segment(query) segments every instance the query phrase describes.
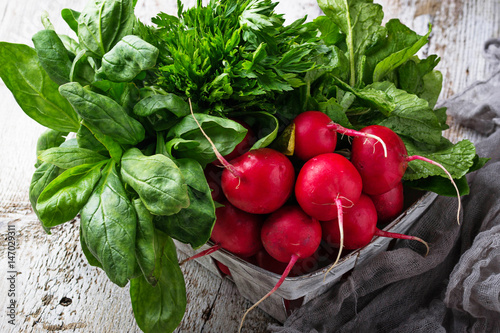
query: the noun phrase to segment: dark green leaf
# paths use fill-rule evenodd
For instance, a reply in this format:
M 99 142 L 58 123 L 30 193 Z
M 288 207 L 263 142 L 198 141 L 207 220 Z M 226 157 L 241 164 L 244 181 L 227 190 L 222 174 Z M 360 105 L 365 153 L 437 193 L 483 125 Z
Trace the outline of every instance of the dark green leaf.
M 157 255 L 155 263 L 155 270 L 154 275 L 158 282 L 156 286 L 152 286 L 143 276 L 131 280 L 130 287 L 130 294 L 134 316 L 138 325 L 144 333 L 165 332 L 172 332 L 176 329 L 183 317 L 185 312 L 187 302 L 185 284 L 183 274 L 178 263 L 176 248 L 174 243 L 170 237 L 160 231 L 155 231 L 155 251 Z
M 125 82 L 132 81 L 141 71 L 149 69 L 155 66 L 159 51 L 157 48 L 134 35 L 130 35 L 124 37 L 108 52 L 102 57 L 102 66 L 100 70 L 109 80 L 119 82 Z
M 111 137 L 119 143 L 135 145 L 143 140 L 145 136 L 145 129 L 138 121 L 128 115 L 122 106 L 109 97 L 84 89 L 79 83 L 73 82 L 61 86 L 59 89 L 62 95 L 67 98 L 84 121 L 102 133 Z
M 39 219 L 40 219 L 39 213 L 36 207 L 37 201 L 39 197 L 42 192 L 61 172 L 59 168 L 54 165 L 47 163 L 42 163 L 35 171 L 32 177 L 29 189 L 29 199 L 33 210 L 36 214 Z M 47 234 L 51 234 L 50 227 L 45 227 L 42 222 L 42 226 Z
M 82 165 L 66 170 L 46 186 L 38 198 L 36 208 L 39 213 L 39 217 L 45 227 L 53 227 L 73 219 L 87 202 L 91 194 L 101 175 L 101 169 L 105 162 L 92 165 Z
M 438 194 L 444 196 L 456 197 L 457 193 L 455 188 L 449 179 L 437 176 L 433 176 L 429 177 L 412 181 L 405 181 L 404 184 L 409 187 L 420 190 L 426 191 L 430 191 Z M 461 196 L 470 194 L 470 189 L 468 185 L 466 177 L 462 177 L 454 180 L 459 190 Z
M 175 239 L 185 243 L 189 243 L 194 248 L 198 248 L 207 242 L 210 237 L 215 220 L 215 207 L 211 195 L 211 191 L 208 185 L 202 168 L 199 163 L 191 159 L 180 159 L 175 161 L 185 178 L 188 189 L 189 197 L 191 204 L 176 214 L 168 216 L 159 216 L 155 217 L 155 226 Z
M 78 143 L 78 147 L 95 151 L 95 152 L 103 154 L 108 152 L 106 148 L 103 144 L 99 142 L 88 128 L 82 124 L 76 134 L 76 138 Z
M 66 132 L 62 132 L 48 129 L 38 138 L 37 142 L 36 153 L 37 157 L 40 155 L 41 151 L 54 147 L 59 147 L 65 140 L 65 136 L 69 134 Z M 38 160 L 35 167 L 37 167 L 44 162 Z
M 19 105 L 27 115 L 42 125 L 55 130 L 65 132 L 76 132 L 79 127 L 79 120 L 77 115 L 66 99 L 61 96 L 58 90 L 59 86 L 53 81 L 49 77 L 38 61 L 36 51 L 27 45 L 0 42 L 0 76 L 9 90 L 11 91 Z
M 51 79 L 56 83 L 60 85 L 69 82 L 72 64 L 67 51 L 61 40 L 55 31 L 51 30 L 41 30 L 35 34 L 32 38 L 39 61 L 42 66 Z
M 76 147 L 78 148 L 62 147 L 53 147 L 55 148 L 50 148 L 43 151 L 39 154 L 38 158 L 43 161 L 57 166 L 62 169 L 69 169 L 79 165 L 86 164 L 95 164 L 102 161 L 107 160 L 108 158 L 92 150 Z
M 88 262 L 91 266 L 98 267 L 102 269 L 102 265 L 98 259 L 94 256 L 88 248 L 84 237 L 82 228 L 80 225 L 79 231 L 81 248 Z
M 109 279 L 120 287 L 125 286 L 134 273 L 136 265 L 135 250 L 137 219 L 136 211 L 128 198 L 121 180 L 116 170 L 115 163 L 110 161 L 104 169 L 100 180 L 81 212 L 81 227 L 83 236 L 88 249 L 101 264 Z
M 111 157 L 115 162 L 119 163 L 123 154 L 123 150 L 119 143 L 118 143 L 113 139 L 111 137 L 101 133 L 100 131 L 94 128 L 89 124 L 82 120 L 82 125 L 88 129 L 97 141 L 103 145 L 108 152 Z
M 177 95 L 173 94 L 168 94 L 164 95 L 158 94 L 160 95 L 152 95 L 145 98 L 141 100 L 135 105 L 133 110 L 134 114 L 142 117 L 146 117 L 154 114 L 161 110 L 167 111 L 173 114 L 178 117 L 186 116 L 190 114 L 189 104 Z
M 196 160 L 203 166 L 215 160 L 216 156 L 212 147 L 199 128 L 198 125 L 191 115 L 187 115 L 180 122 L 170 129 L 167 138 L 180 138 L 186 140 L 193 140 L 199 142 L 198 146 L 194 147 L 190 144 L 188 149 L 182 145 L 178 146 L 179 150 L 176 151 L 175 156 L 181 158 L 191 158 Z M 197 113 L 196 118 L 205 132 L 211 139 L 214 143 L 217 149 L 223 156 L 232 152 L 238 143 L 242 141 L 246 134 L 247 130 L 241 125 L 236 122 L 229 119 Z
M 140 199 L 134 199 L 132 202 L 137 213 L 137 225 L 136 240 L 135 253 L 138 264 L 147 281 L 154 286 L 157 282 L 153 274 L 155 267 L 155 254 L 154 233 L 153 216 L 144 205 Z
M 105 54 L 125 36 L 131 34 L 136 19 L 134 14 L 133 1 L 129 0 L 97 0 L 95 1 L 89 1 L 81 13 L 78 19 L 78 35 L 80 43 L 92 56 L 102 57 Z
M 95 75 L 95 71 L 89 62 L 89 59 L 84 50 L 79 50 L 76 55 L 71 65 L 70 75 L 69 77 L 71 82 L 77 82 L 83 85 L 87 85 L 91 84 L 94 80 Z
M 127 183 L 138 193 L 144 204 L 150 212 L 156 215 L 170 215 L 178 213 L 181 209 L 189 206 L 190 202 L 184 178 L 181 171 L 171 159 L 164 155 L 157 154 L 152 156 L 144 156 L 138 148 L 132 148 L 125 152 L 122 158 L 122 164 L 121 173 L 123 180 Z

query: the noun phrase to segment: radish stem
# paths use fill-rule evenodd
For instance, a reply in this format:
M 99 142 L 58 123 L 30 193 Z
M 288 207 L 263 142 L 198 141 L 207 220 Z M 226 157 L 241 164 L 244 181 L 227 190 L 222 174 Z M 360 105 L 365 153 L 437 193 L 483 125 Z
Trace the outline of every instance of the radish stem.
M 427 256 L 429 252 L 429 246 L 427 242 L 418 237 L 395 233 L 385 231 L 378 229 L 376 229 L 375 234 L 377 236 L 384 237 L 401 239 L 410 240 L 414 240 L 419 242 L 425 245 L 426 247 L 426 252 L 425 256 Z
M 206 255 L 208 255 L 220 249 L 222 247 L 218 244 L 215 245 L 197 254 L 183 260 L 179 263 L 179 266 L 183 265 L 185 262 L 202 257 Z
M 277 290 L 282 284 L 299 258 L 297 255 L 293 254 L 290 259 L 290 260 L 281 277 L 272 290 L 269 292 L 257 302 L 250 307 L 245 313 L 242 318 L 240 324 L 238 331 L 240 333 L 243 326 L 244 321 L 249 312 L 259 305 L 262 302 Z
M 241 178 L 241 173 L 236 170 L 220 153 L 211 139 L 205 132 L 200 124 L 196 118 L 194 114 L 192 106 L 191 101 L 192 100 L 188 99 L 191 114 L 193 118 L 197 124 L 200 130 L 210 144 L 217 158 L 221 164 L 237 178 Z
M 416 160 L 420 160 L 431 164 L 437 166 L 443 170 L 446 174 L 452 183 L 456 191 L 457 195 L 458 202 L 457 217 L 457 222 L 460 226 L 460 220 L 461 202 L 461 198 L 459 190 L 451 175 L 445 167 L 439 163 L 425 157 L 417 155 L 412 155 L 414 156 L 408 156 L 407 159 L 408 162 Z
M 329 124 L 326 126 L 330 129 L 342 134 L 349 135 L 347 136 L 360 137 L 371 138 L 376 140 L 381 143 L 382 146 L 384 151 L 384 157 L 387 157 L 387 148 L 385 142 L 379 137 L 375 135 L 367 133 L 361 132 L 351 129 L 346 128 L 340 125 L 333 122 Z
M 329 267 L 324 276 L 324 277 L 323 281 L 325 281 L 327 275 L 336 265 L 340 259 L 343 247 L 344 242 L 343 221 L 343 209 L 340 197 L 335 199 L 335 204 L 337 205 L 338 223 L 340 235 L 340 242 L 339 249 L 335 262 Z

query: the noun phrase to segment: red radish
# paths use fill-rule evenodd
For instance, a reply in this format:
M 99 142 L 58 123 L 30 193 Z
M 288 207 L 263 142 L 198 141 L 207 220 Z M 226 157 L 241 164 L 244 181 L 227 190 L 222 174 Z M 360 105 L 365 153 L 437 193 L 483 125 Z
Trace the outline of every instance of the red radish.
M 281 262 L 289 262 L 283 273 L 283 274 L 273 289 L 245 312 L 240 324 L 239 330 L 240 332 L 245 318 L 248 313 L 278 289 L 290 272 L 297 260 L 301 258 L 306 258 L 314 254 L 321 241 L 321 227 L 319 222 L 315 219 L 310 217 L 298 206 L 284 206 L 269 216 L 264 223 L 261 232 L 261 236 L 264 247 L 269 254 L 275 259 Z
M 281 207 L 288 199 L 292 193 L 295 179 L 295 173 L 293 165 L 287 157 L 281 153 L 275 150 L 267 148 L 258 149 L 250 151 L 239 157 L 231 161 L 231 169 L 226 168 L 222 174 L 222 189 L 226 197 L 232 204 L 240 209 L 250 213 L 259 214 L 266 214 L 271 213 Z
M 236 207 L 249 213 L 260 214 L 267 214 L 276 210 L 286 202 L 292 193 L 295 179 L 295 173 L 293 165 L 285 155 L 275 150 L 268 148 L 262 148 L 250 151 L 229 162 L 220 154 L 210 137 L 206 134 L 193 113 L 190 98 L 189 101 L 191 113 L 200 130 L 209 142 L 215 154 L 225 169 L 222 174 L 221 181 L 221 187 L 228 201 Z
M 371 137 L 381 142 L 382 146 L 385 147 L 384 142 L 380 140 L 375 136 L 368 134 L 345 128 L 337 124 L 333 123 L 329 116 L 319 111 L 307 111 L 300 114 L 294 119 L 295 129 L 295 141 L 294 154 L 301 160 L 306 161 L 315 156 L 325 153 L 331 153 L 335 151 L 337 140 L 337 133 L 353 136 Z
M 358 199 L 362 191 L 362 182 L 361 177 L 355 167 L 344 157 L 335 153 L 328 153 L 319 155 L 311 159 L 304 164 L 300 171 L 296 181 L 295 190 L 296 199 L 303 210 L 309 215 L 321 221 L 327 220 L 331 220 L 337 217 L 338 211 L 337 202 L 338 200 L 341 206 L 348 207 L 353 205 Z
M 204 171 L 205 177 L 209 186 L 211 190 L 211 195 L 213 200 L 217 202 L 222 202 L 225 198 L 221 186 L 221 179 L 223 168 L 214 165 L 210 163 L 205 167 Z
M 249 257 L 254 255 L 263 247 L 261 239 L 261 229 L 264 218 L 260 215 L 252 214 L 242 211 L 226 201 L 221 203 L 225 206 L 216 208 L 216 221 L 211 234 L 211 239 L 215 244 L 214 246 L 182 261 L 181 264 L 186 262 L 212 253 L 222 248 L 238 256 L 245 257 Z
M 377 212 L 378 222 L 380 224 L 385 224 L 391 221 L 399 215 L 403 211 L 404 205 L 404 196 L 403 185 L 400 181 L 394 188 L 382 194 L 376 195 L 369 195 L 374 204 Z
M 257 253 L 255 257 L 256 257 L 257 265 L 262 268 L 273 273 L 281 275 L 285 270 L 288 265 L 288 263 L 281 262 L 275 259 L 268 253 L 263 249 Z M 291 271 L 289 275 L 289 276 L 293 276 L 292 271 Z
M 428 253 L 429 248 L 426 242 L 417 237 L 383 231 L 377 228 L 377 212 L 375 206 L 368 195 L 362 194 L 357 203 L 352 207 L 345 210 L 343 218 L 343 246 L 347 249 L 353 250 L 361 248 L 369 244 L 375 235 L 376 236 L 412 240 L 418 241 L 425 245 Z M 325 241 L 335 247 L 339 247 L 341 242 L 341 236 L 337 221 L 333 220 L 331 221 L 325 221 L 321 223 L 322 229 L 322 236 Z
M 230 119 L 236 122 L 243 126 L 247 131 L 246 135 L 240 143 L 236 146 L 232 152 L 224 156 L 224 157 L 228 162 L 235 158 L 242 155 L 246 152 L 251 148 L 255 141 L 255 135 L 253 131 L 249 125 L 242 121 L 237 119 Z M 217 166 L 222 166 L 221 162 L 217 160 L 211 163 Z
M 407 168 L 409 162 L 415 160 L 421 160 L 441 168 L 450 179 L 456 190 L 458 199 L 457 221 L 459 221 L 459 215 L 461 206 L 460 195 L 459 191 L 449 172 L 440 164 L 422 156 L 408 156 L 406 148 L 401 138 L 389 128 L 378 125 L 372 125 L 362 129 L 361 132 L 372 134 L 382 139 L 386 144 L 388 148 L 386 157 L 382 157 L 382 150 L 374 144 L 373 139 L 365 139 L 353 138 L 351 161 L 359 172 L 363 180 L 363 192 L 370 195 L 378 195 L 386 192 L 395 187 L 398 182 L 400 182 Z

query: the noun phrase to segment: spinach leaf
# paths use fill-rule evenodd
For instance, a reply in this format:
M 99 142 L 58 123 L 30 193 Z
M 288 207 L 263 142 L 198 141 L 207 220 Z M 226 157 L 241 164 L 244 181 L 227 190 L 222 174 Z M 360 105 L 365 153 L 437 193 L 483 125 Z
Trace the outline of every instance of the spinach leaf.
M 82 125 L 87 128 L 97 141 L 105 147 L 111 157 L 115 162 L 119 163 L 123 154 L 123 150 L 120 144 L 113 139 L 111 137 L 101 133 L 100 131 L 92 127 L 91 125 L 84 121 L 82 121 Z
M 133 311 L 137 323 L 141 330 L 146 333 L 161 332 L 173 332 L 183 318 L 187 304 L 185 284 L 183 275 L 178 263 L 176 248 L 174 243 L 171 238 L 162 232 L 157 230 L 155 233 L 155 252 L 156 254 L 154 275 L 157 281 L 156 286 L 152 286 L 143 276 L 130 280 L 130 294 Z
M 258 139 L 252 146 L 252 150 L 266 147 L 272 143 L 276 138 L 278 133 L 279 127 L 279 123 L 277 118 L 271 114 L 264 111 L 258 112 L 250 112 L 232 113 L 231 116 L 240 117 L 251 127 L 255 130 L 255 134 Z
M 95 76 L 95 70 L 91 65 L 88 57 L 83 49 L 80 49 L 73 60 L 70 71 L 69 77 L 71 82 L 77 82 L 83 85 L 87 85 L 91 84 L 94 80 Z
M 88 2 L 78 18 L 78 35 L 81 46 L 88 51 L 88 54 L 94 57 L 100 58 L 122 39 L 123 37 L 132 33 L 134 23 L 136 19 L 134 14 L 133 1 L 129 0 L 97 0 Z
M 53 147 L 55 148 L 50 148 L 43 151 L 39 154 L 38 158 L 43 161 L 57 166 L 62 169 L 69 169 L 79 165 L 86 164 L 95 164 L 102 161 L 107 160 L 108 158 L 92 150 L 76 147 L 77 148 L 69 147 Z
M 99 260 L 95 257 L 89 249 L 86 243 L 82 228 L 80 225 L 79 232 L 80 242 L 82 250 L 88 262 L 91 266 L 99 267 L 99 268 L 103 269 L 102 265 Z
M 44 132 L 38 139 L 37 142 L 36 153 L 37 157 L 40 155 L 41 151 L 51 148 L 60 146 L 65 140 L 65 136 L 69 134 L 66 132 L 62 132 L 49 129 Z M 40 166 L 43 162 L 38 159 L 35 167 Z
M 102 143 L 97 140 L 93 134 L 85 125 L 81 124 L 80 128 L 76 134 L 76 138 L 78 143 L 78 147 L 91 150 L 101 154 L 104 154 L 108 152 L 106 148 Z
M 103 134 L 108 135 L 119 143 L 135 145 L 145 139 L 145 129 L 138 121 L 128 115 L 122 106 L 109 97 L 84 89 L 79 83 L 73 82 L 60 86 L 59 91 L 73 106 L 82 119 Z
M 125 82 L 132 81 L 141 71 L 149 69 L 155 66 L 159 51 L 157 48 L 138 37 L 133 35 L 129 35 L 124 37 L 108 52 L 102 57 L 102 66 L 98 73 L 103 73 L 109 80 L 119 82 Z
M 138 193 L 144 204 L 151 213 L 157 215 L 170 215 L 178 213 L 181 209 L 189 206 L 190 202 L 187 189 L 184 178 L 181 171 L 171 159 L 164 155 L 157 154 L 150 156 L 144 156 L 138 148 L 131 148 L 124 153 L 121 162 L 122 164 L 121 173 L 123 180 L 133 188 Z
M 45 187 L 39 196 L 36 205 L 36 209 L 39 213 L 39 217 L 45 227 L 53 227 L 73 219 L 87 202 L 91 194 L 101 175 L 101 169 L 105 162 L 94 164 L 80 165 L 67 170 L 62 173 Z
M 201 131 L 192 115 L 188 115 L 170 129 L 166 139 L 179 138 L 190 141 L 193 140 L 199 142 L 199 145 L 195 147 L 191 144 L 184 146 L 182 142 L 178 142 L 176 146 L 177 149 L 174 155 L 179 158 L 191 158 L 197 161 L 203 166 L 215 160 L 216 156 L 210 144 Z M 211 139 L 214 143 L 217 149 L 223 156 L 232 152 L 238 143 L 242 141 L 245 136 L 247 131 L 243 126 L 232 120 L 226 119 L 220 117 L 197 113 L 196 118 L 205 132 Z
M 211 195 L 211 191 L 205 178 L 203 170 L 199 163 L 191 159 L 178 159 L 175 162 L 179 167 L 185 179 L 191 204 L 176 214 L 168 216 L 156 216 L 154 221 L 157 228 L 165 232 L 173 238 L 185 243 L 189 243 L 194 248 L 198 248 L 207 242 L 210 237 L 215 221 L 215 207 Z
M 32 38 L 39 61 L 41 65 L 52 80 L 59 85 L 69 82 L 72 63 L 69 57 L 68 53 L 61 40 L 55 31 L 51 30 L 41 30 L 35 34 Z
M 43 191 L 62 171 L 56 166 L 48 163 L 43 163 L 38 166 L 33 175 L 31 181 L 29 189 L 29 199 L 33 210 L 39 219 L 41 221 L 40 215 L 36 206 L 38 199 L 40 195 Z M 50 227 L 45 227 L 42 222 L 42 226 L 47 234 L 51 234 Z
M 180 97 L 174 94 L 168 93 L 164 95 L 162 94 L 152 95 L 148 96 L 140 100 L 134 107 L 133 112 L 138 116 L 145 117 L 150 116 L 156 113 L 161 110 L 165 110 L 173 114 L 177 117 L 181 117 L 186 116 L 190 114 L 189 104 Z
M 146 280 L 154 286 L 157 282 L 153 274 L 155 267 L 155 255 L 154 232 L 153 215 L 148 210 L 142 202 L 141 199 L 134 199 L 132 203 L 137 214 L 136 242 L 135 251 L 137 262 Z
M 76 132 L 79 127 L 79 120 L 77 115 L 66 99 L 61 96 L 58 90 L 59 85 L 52 81 L 41 65 L 37 58 L 36 51 L 27 45 L 0 42 L 0 72 L 0 76 L 7 87 L 11 91 L 19 105 L 27 115 L 42 125 L 55 130 L 63 132 Z
M 134 207 L 128 198 L 121 180 L 117 172 L 114 161 L 110 160 L 102 172 L 102 176 L 81 212 L 81 227 L 85 242 L 89 250 L 101 264 L 109 279 L 122 288 L 134 274 L 136 264 L 135 251 L 137 216 Z
M 68 25 L 74 32 L 78 34 L 78 21 L 80 16 L 80 12 L 67 8 L 65 8 L 61 10 L 61 16 Z

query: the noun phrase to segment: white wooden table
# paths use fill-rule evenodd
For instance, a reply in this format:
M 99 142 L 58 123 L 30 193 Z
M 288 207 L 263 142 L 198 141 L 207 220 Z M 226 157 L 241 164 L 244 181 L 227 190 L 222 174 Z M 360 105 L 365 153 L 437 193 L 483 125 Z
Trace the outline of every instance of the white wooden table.
M 36 139 L 44 129 L 24 114 L 4 84 L 0 81 L 0 235 L 0 332 L 45 332 L 60 331 L 83 332 L 140 332 L 134 320 L 127 287 L 120 288 L 110 282 L 103 272 L 87 264 L 78 241 L 78 220 L 54 228 L 51 236 L 44 233 L 31 209 L 28 198 L 29 183 L 34 169 Z M 500 0 L 378 0 L 383 5 L 387 20 L 396 17 L 419 33 L 424 35 L 430 22 L 433 28 L 429 44 L 421 51 L 424 55 L 437 54 L 443 59 L 437 68 L 443 72 L 444 88 L 440 99 L 444 99 L 462 90 L 476 80 L 486 78 L 491 70 L 483 57 L 482 48 L 487 38 L 500 37 Z M 194 261 L 183 267 L 188 291 L 188 304 L 186 314 L 177 332 L 236 332 L 241 316 L 250 304 L 240 296 L 231 282 L 216 276 L 203 269 Z M 61 8 L 82 9 L 84 1 L 70 0 L 1 0 L 0 5 L 0 41 L 31 44 L 31 36 L 42 28 L 39 18 L 43 10 L 47 11 L 58 32 L 71 33 L 59 15 Z M 9 227 L 15 229 L 16 250 L 14 254 L 17 274 L 15 288 L 17 307 L 14 326 L 8 323 L 7 308 L 10 299 L 9 290 L 6 234 Z M 314 0 L 285 0 L 277 9 L 290 21 L 305 14 L 313 18 L 321 13 Z M 176 0 L 140 0 L 135 11 L 140 19 L 146 22 L 159 11 L 176 14 Z M 245 325 L 247 332 L 264 332 L 268 324 L 276 321 L 258 309 L 250 314 Z M 466 131 L 454 125 L 450 118 L 451 129 L 445 134 L 453 141 L 468 135 Z M 196 1 L 184 1 L 186 7 L 191 5 Z

